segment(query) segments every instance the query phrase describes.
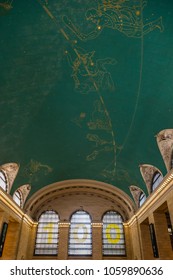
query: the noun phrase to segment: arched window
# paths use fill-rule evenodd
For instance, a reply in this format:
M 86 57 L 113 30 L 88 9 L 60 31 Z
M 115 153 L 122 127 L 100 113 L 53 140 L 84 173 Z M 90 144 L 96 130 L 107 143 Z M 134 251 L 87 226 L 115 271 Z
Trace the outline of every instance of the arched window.
M 90 216 L 87 212 L 83 211 L 79 210 L 81 211 L 76 211 L 72 216 L 70 222 L 69 247 L 68 252 L 69 255 L 83 255 L 87 256 L 92 255 L 92 237 L 91 220 Z
M 151 192 L 153 192 L 158 185 L 160 184 L 163 179 L 163 176 L 160 174 L 162 173 L 156 172 L 153 177 L 152 182 L 151 188 Z
M 121 256 L 126 254 L 125 249 L 125 238 L 124 233 L 123 222 L 122 218 L 120 214 L 114 211 L 109 211 L 105 213 L 102 220 L 103 224 L 103 255 L 121 255 Z
M 144 192 L 141 192 L 140 196 L 139 197 L 139 207 L 141 207 L 145 201 L 146 200 L 146 196 Z
M 1 169 L 0 172 L 0 186 L 3 190 L 7 192 L 7 180 L 5 174 Z
M 173 149 L 171 155 L 170 170 L 171 169 L 173 168 Z
M 22 199 L 21 194 L 18 190 L 14 192 L 16 193 L 13 194 L 13 199 L 21 208 L 22 204 Z
M 59 218 L 58 214 L 55 211 L 49 210 L 43 213 L 42 213 L 39 219 L 38 224 L 36 239 L 35 248 L 35 255 L 57 255 L 58 251 L 58 226 Z

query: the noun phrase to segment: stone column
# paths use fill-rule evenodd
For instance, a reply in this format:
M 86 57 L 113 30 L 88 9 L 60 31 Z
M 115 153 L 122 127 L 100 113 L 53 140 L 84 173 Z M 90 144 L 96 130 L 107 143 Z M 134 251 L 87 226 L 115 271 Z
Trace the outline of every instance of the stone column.
M 17 252 L 18 248 L 17 247 L 19 239 L 20 227 L 20 223 L 16 222 L 9 221 L 11 222 L 8 223 L 8 227 L 5 241 L 3 255 L 3 259 L 7 259 L 5 260 L 11 259 L 15 260 L 17 256 Z
M 132 238 L 130 229 L 128 224 L 126 223 L 124 223 L 124 229 L 125 239 L 126 253 L 127 259 L 130 259 L 137 258 L 136 254 L 134 258 L 134 254 L 132 240 L 134 237 L 133 235 L 133 238 Z M 139 237 L 137 233 L 135 236 L 136 243 L 139 243 Z
M 67 222 L 59 222 L 59 237 L 58 254 L 58 259 L 61 260 L 67 260 L 68 258 L 68 250 L 69 232 L 69 228 L 70 224 Z
M 2 237 L 2 241 L 1 239 L 2 243 L 0 244 L 1 246 L 1 251 L 2 257 L 1 255 L 0 259 L 3 259 L 4 255 L 4 248 L 5 244 L 4 242 L 4 238 L 6 238 L 7 234 L 7 230 L 6 232 L 6 236 L 4 232 L 3 233 L 3 237 L 1 234 L 2 234 L 3 226 L 5 222 L 8 224 L 8 220 L 9 218 L 7 214 L 5 212 L 1 211 L 0 213 L 0 236 Z M 7 229 L 8 231 L 8 228 Z
M 173 228 L 173 191 L 172 191 L 167 198 L 167 204 L 169 213 L 172 226 Z
M 5 214 L 3 211 L 0 211 L 0 234 L 2 229 L 2 228 L 4 220 Z
M 21 258 L 24 259 L 29 260 L 33 259 L 35 247 L 36 238 L 37 230 L 37 223 L 36 223 L 34 224 L 33 224 L 31 228 L 28 229 L 28 237 L 27 248 L 26 252 L 21 255 L 18 254 L 18 258 L 21 259 Z M 23 231 L 21 235 L 21 245 L 23 249 L 23 246 L 22 245 L 25 240 L 25 231 Z M 20 254 L 20 251 L 19 252 Z
M 93 222 L 92 225 L 92 258 L 95 260 L 101 260 L 102 258 L 102 223 L 100 222 Z
M 140 224 L 140 229 L 141 241 L 142 251 L 142 255 L 144 260 L 154 259 L 154 257 L 153 252 L 151 239 L 149 227 L 149 221 L 147 218 L 145 221 Z
M 154 221 L 155 231 L 157 242 L 159 253 L 159 258 L 162 259 L 172 259 L 173 255 L 171 243 L 170 238 L 168 232 L 168 227 L 165 214 L 164 212 L 159 211 L 153 213 Z

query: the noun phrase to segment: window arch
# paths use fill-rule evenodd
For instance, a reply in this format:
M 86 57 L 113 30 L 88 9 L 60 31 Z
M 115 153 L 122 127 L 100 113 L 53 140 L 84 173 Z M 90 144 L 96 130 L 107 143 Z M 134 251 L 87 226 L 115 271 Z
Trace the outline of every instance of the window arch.
M 144 192 L 141 192 L 139 198 L 139 207 L 141 207 L 145 201 L 146 200 L 146 196 Z
M 151 192 L 153 192 L 159 184 L 160 184 L 163 179 L 163 177 L 161 173 L 159 172 L 155 172 L 155 173 L 152 179 L 151 190 Z
M 172 149 L 171 156 L 170 165 L 170 169 L 172 169 L 173 167 L 173 151 Z
M 113 211 L 109 211 L 105 213 L 102 220 L 103 224 L 102 238 L 103 242 L 103 255 L 124 255 L 126 254 L 125 249 L 125 237 L 124 233 L 123 220 L 121 216 L 118 212 Z
M 35 255 L 57 255 L 58 251 L 58 234 L 59 236 L 58 230 L 58 226 L 59 218 L 58 214 L 54 211 L 53 210 L 49 210 L 44 212 L 43 212 L 39 218 L 35 245 Z
M 7 192 L 7 179 L 5 174 L 1 169 L 0 172 L 0 186 L 3 190 Z
M 74 213 L 71 217 L 70 223 L 69 242 L 68 254 L 71 255 L 83 255 L 87 256 L 92 255 L 92 234 L 91 219 L 90 215 L 86 212 L 82 210 L 79 210 Z
M 22 204 L 22 198 L 21 194 L 18 190 L 14 192 L 16 193 L 13 194 L 13 199 L 21 208 Z

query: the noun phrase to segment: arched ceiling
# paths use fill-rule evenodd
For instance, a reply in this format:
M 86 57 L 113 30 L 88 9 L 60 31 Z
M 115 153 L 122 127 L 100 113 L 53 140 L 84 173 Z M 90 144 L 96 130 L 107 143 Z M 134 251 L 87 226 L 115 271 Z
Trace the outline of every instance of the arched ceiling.
M 16 162 L 20 164 L 20 169 L 14 184 L 13 190 L 23 184 L 30 183 L 32 187 L 31 194 L 44 186 L 58 181 L 70 179 L 90 179 L 105 182 L 120 188 L 129 194 L 129 185 L 135 185 L 146 190 L 139 168 L 139 164 L 146 163 L 154 165 L 165 174 L 166 170 L 157 145 L 155 136 L 161 130 L 173 127 L 173 81 L 173 3 L 169 0 L 66 0 L 61 1 L 53 0 L 42 1 L 34 0 L 0 0 L 0 117 L 0 164 L 11 162 Z

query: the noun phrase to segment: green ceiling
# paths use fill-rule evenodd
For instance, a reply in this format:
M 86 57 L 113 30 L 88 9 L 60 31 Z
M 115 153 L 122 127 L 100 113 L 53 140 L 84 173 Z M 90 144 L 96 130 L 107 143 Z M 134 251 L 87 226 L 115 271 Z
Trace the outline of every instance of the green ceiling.
M 173 128 L 173 2 L 169 0 L 91 0 L 49 0 L 45 1 L 29 0 L 18 0 L 10 1 L 0 0 L 0 164 L 11 162 L 16 162 L 20 164 L 20 169 L 14 184 L 13 190 L 23 184 L 30 183 L 32 187 L 31 194 L 43 186 L 62 180 L 82 178 L 103 181 L 119 187 L 129 194 L 129 185 L 136 185 L 146 190 L 139 169 L 139 164 L 146 163 L 154 165 L 165 174 L 166 170 L 157 145 L 155 135 L 163 129 Z M 91 16 L 95 16 L 93 22 Z

